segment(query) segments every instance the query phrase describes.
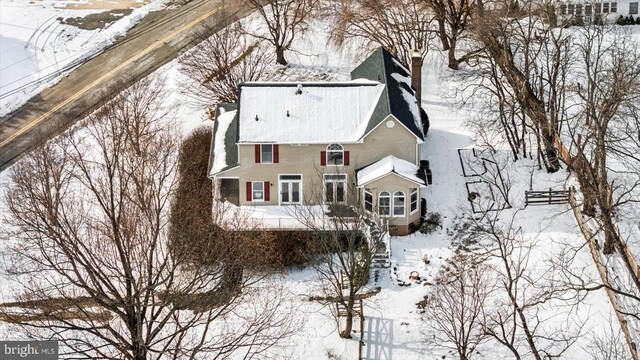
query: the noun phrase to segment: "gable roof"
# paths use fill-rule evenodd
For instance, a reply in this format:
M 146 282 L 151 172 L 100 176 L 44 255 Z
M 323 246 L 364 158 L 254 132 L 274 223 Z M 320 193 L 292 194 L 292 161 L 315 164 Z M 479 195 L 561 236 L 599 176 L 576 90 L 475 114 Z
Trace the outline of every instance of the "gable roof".
M 239 128 L 238 143 L 326 143 L 337 142 L 341 143 L 356 142 L 364 134 L 365 128 L 374 111 L 385 86 L 379 82 L 361 79 L 355 81 L 311 83 L 286 82 L 278 83 L 253 82 L 240 84 Z
M 365 134 L 372 130 L 390 114 L 392 114 L 420 139 L 424 141 L 424 135 L 422 131 L 422 123 L 418 103 L 415 97 L 415 92 L 411 86 L 411 75 L 406 66 L 385 49 L 381 47 L 376 50 L 351 72 L 351 79 L 366 79 L 380 82 L 386 85 L 366 128 Z
M 362 186 L 366 184 L 390 174 L 394 174 L 425 187 L 425 182 L 416 175 L 419 169 L 416 165 L 408 161 L 389 155 L 365 167 L 360 169 L 356 172 L 357 186 Z

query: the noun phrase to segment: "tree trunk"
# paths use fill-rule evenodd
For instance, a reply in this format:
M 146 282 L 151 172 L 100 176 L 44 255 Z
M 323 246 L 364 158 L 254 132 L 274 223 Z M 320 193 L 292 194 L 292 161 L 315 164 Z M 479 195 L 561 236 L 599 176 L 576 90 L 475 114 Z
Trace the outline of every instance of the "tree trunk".
M 438 16 L 437 20 L 438 26 L 438 34 L 444 51 L 450 50 L 452 48 L 451 47 L 448 40 L 445 22 L 442 16 Z
M 459 60 L 456 59 L 455 52 L 455 46 L 453 45 L 449 48 L 448 53 L 448 67 L 453 70 L 459 70 Z
M 340 337 L 342 338 L 346 338 L 351 339 L 351 333 L 353 325 L 353 313 L 348 311 L 347 313 L 346 320 L 345 329 L 340 333 Z
M 284 65 L 288 65 L 288 63 L 285 58 L 284 54 L 285 48 L 281 46 L 276 46 L 276 62 L 279 64 Z
M 606 256 L 614 253 L 616 248 L 619 241 L 614 225 L 609 214 L 604 210 L 600 217 L 600 220 L 602 224 L 605 236 L 605 242 L 603 248 L 603 252 Z

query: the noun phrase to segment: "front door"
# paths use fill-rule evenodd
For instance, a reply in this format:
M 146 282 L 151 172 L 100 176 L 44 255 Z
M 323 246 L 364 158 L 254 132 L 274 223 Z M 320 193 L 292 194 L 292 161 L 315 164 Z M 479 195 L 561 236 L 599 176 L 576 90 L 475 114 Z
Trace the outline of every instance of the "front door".
M 280 200 L 280 204 L 302 204 L 302 175 L 279 175 Z

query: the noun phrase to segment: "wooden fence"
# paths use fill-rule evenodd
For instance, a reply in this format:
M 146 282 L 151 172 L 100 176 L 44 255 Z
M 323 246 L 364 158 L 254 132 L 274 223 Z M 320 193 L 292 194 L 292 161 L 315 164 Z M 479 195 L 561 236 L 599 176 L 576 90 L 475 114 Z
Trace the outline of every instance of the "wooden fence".
M 525 206 L 534 205 L 545 205 L 564 204 L 569 203 L 570 196 L 573 189 L 567 190 L 552 190 L 550 187 L 548 191 L 525 191 Z

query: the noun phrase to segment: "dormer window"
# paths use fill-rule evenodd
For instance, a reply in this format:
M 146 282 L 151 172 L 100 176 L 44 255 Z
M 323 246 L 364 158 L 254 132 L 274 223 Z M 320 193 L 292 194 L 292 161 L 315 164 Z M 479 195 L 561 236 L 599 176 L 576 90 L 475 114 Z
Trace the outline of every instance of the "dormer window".
M 326 164 L 328 165 L 339 166 L 344 164 L 344 150 L 341 144 L 331 144 L 327 146 L 326 157 Z

